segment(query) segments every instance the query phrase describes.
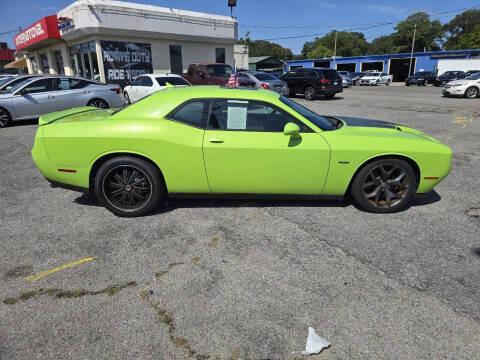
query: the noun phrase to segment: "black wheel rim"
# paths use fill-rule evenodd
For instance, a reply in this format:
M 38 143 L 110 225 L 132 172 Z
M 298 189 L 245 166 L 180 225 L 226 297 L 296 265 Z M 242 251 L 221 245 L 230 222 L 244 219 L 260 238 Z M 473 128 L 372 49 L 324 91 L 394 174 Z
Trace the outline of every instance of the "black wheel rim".
M 103 100 L 92 100 L 90 103 L 91 106 L 96 107 L 101 109 L 105 109 L 109 107 L 107 105 Z
M 410 181 L 407 172 L 401 167 L 397 165 L 381 165 L 372 169 L 365 179 L 362 188 L 364 197 L 369 203 L 377 208 L 391 208 L 399 205 L 407 195 L 409 191 L 409 185 Z
M 9 120 L 9 116 L 7 112 L 5 110 L 1 109 L 0 110 L 0 127 L 4 127 L 8 124 Z
M 103 194 L 107 201 L 114 207 L 123 211 L 135 211 L 140 209 L 146 205 L 150 200 L 152 196 L 152 182 L 149 176 L 139 168 L 129 165 L 120 165 L 109 170 L 105 175 L 103 179 L 102 186 Z

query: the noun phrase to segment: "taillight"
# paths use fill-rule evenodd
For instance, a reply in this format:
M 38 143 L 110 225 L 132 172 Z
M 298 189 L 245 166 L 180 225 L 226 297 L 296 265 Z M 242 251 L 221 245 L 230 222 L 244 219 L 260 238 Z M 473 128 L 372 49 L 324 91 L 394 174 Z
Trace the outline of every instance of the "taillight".
M 270 85 L 267 83 L 262 83 L 261 86 L 263 89 L 270 89 Z
M 320 79 L 320 84 L 322 84 L 326 85 L 331 83 L 331 80 L 323 78 L 324 79 Z
M 116 94 L 121 94 L 121 89 L 119 88 L 112 88 L 109 90 L 116 92 Z

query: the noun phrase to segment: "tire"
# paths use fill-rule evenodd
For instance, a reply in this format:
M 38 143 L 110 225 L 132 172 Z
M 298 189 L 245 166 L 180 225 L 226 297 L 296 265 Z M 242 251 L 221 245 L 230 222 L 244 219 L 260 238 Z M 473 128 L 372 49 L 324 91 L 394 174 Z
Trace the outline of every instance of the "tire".
M 417 189 L 417 182 L 415 173 L 411 165 L 404 160 L 392 158 L 385 158 L 370 162 L 366 165 L 356 174 L 351 187 L 351 195 L 356 205 L 361 209 L 368 212 L 377 213 L 392 213 L 404 210 L 410 206 L 414 195 Z
M 290 89 L 289 90 L 288 97 L 292 98 L 296 96 L 296 92 Z
M 6 127 L 10 125 L 12 121 L 10 113 L 5 109 L 0 107 L 0 128 L 2 128 Z
M 315 99 L 316 97 L 316 90 L 312 86 L 308 86 L 304 89 L 304 93 L 305 99 L 311 101 Z
M 410 83 L 408 82 L 405 83 L 406 86 L 410 86 Z
M 96 107 L 100 109 L 108 109 L 109 107 L 108 103 L 102 99 L 97 98 L 90 100 L 87 104 L 87 106 L 91 106 Z
M 375 84 L 377 86 L 381 85 L 380 84 L 379 80 L 377 80 Z
M 125 91 L 124 94 L 124 106 L 127 106 L 131 104 L 131 102 L 130 98 L 128 94 L 129 93 Z
M 389 86 L 391 81 L 389 80 L 387 80 L 386 86 Z
M 114 214 L 121 217 L 136 217 L 146 215 L 156 208 L 161 201 L 164 190 L 163 182 L 160 174 L 157 168 L 150 163 L 140 158 L 125 156 L 121 156 L 106 161 L 99 169 L 94 180 L 94 188 L 98 201 L 106 208 Z
M 474 99 L 478 97 L 479 97 L 480 92 L 478 87 L 473 86 L 468 88 L 467 88 L 465 92 L 465 97 L 469 99 Z

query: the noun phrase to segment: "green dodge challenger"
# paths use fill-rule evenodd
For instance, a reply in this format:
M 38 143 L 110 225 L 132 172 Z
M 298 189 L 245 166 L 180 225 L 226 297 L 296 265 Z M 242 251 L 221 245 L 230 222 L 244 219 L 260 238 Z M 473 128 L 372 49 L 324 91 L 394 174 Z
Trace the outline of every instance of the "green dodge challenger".
M 227 197 L 231 196 L 341 198 L 350 194 L 357 206 L 369 212 L 389 213 L 407 209 L 414 195 L 430 192 L 450 172 L 452 152 L 449 147 L 420 131 L 388 122 L 341 117 L 321 116 L 291 100 L 271 91 L 207 86 L 166 89 L 147 97 L 135 104 L 118 111 L 84 107 L 49 114 L 41 117 L 32 152 L 34 162 L 44 177 L 54 184 L 94 192 L 101 204 L 118 216 L 139 216 L 149 213 L 166 197 L 212 196 Z

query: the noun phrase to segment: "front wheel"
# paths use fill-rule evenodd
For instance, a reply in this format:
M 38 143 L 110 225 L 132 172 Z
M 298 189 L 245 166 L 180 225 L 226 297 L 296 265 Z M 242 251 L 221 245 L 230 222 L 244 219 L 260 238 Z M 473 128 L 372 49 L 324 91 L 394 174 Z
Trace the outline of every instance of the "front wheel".
M 386 86 L 389 86 L 391 82 L 390 80 L 387 80 Z
M 305 99 L 311 101 L 309 100 L 314 100 L 316 97 L 316 92 L 315 88 L 314 88 L 310 86 L 306 87 L 304 91 Z
M 414 170 L 408 162 L 400 159 L 390 159 L 386 158 L 371 162 L 361 169 L 354 179 L 351 188 L 351 194 L 357 206 L 368 212 L 377 213 L 392 213 L 404 210 L 410 205 L 417 188 L 417 182 Z
M 479 89 L 475 87 L 469 87 L 465 92 L 465 97 L 469 99 L 474 99 L 478 97 L 479 97 Z
M 125 92 L 124 95 L 124 105 L 127 106 L 131 104 L 131 101 L 129 96 L 127 92 Z
M 124 156 L 108 160 L 102 165 L 96 174 L 94 184 L 95 192 L 99 202 L 105 207 L 117 216 L 126 217 L 133 217 L 145 215 L 153 210 L 160 202 L 162 195 L 162 181 L 158 169 L 154 166 L 145 160 L 133 157 Z

